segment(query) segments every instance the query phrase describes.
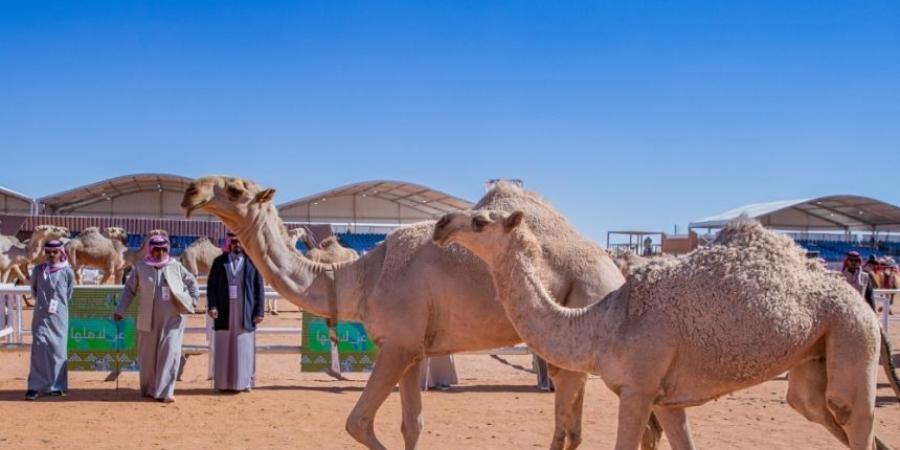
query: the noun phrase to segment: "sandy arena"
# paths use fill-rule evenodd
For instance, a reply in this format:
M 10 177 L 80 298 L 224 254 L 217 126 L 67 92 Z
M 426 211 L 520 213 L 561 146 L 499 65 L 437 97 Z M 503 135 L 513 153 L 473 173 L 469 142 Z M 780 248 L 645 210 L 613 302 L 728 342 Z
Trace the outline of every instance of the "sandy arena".
M 355 381 L 338 382 L 325 375 L 300 373 L 298 355 L 260 354 L 257 358 L 257 387 L 251 394 L 215 395 L 206 379 L 206 356 L 191 357 L 176 391 L 177 403 L 167 405 L 139 398 L 137 373 L 123 374 L 118 393 L 113 382 L 104 382 L 105 373 L 70 372 L 70 394 L 63 398 L 42 397 L 36 402 L 22 401 L 28 369 L 27 350 L 3 350 L 0 359 L 0 449 L 78 449 L 362 449 L 344 430 L 344 421 L 365 384 L 364 374 L 348 374 Z M 553 427 L 553 395 L 536 391 L 529 356 L 492 357 L 485 355 L 464 355 L 456 358 L 461 384 L 448 392 L 428 392 L 423 395 L 426 426 L 419 444 L 422 449 L 516 449 L 548 447 Z M 778 379 L 688 410 L 697 447 L 713 449 L 843 449 L 820 425 L 808 422 L 785 403 L 786 380 Z M 590 377 L 587 390 L 582 449 L 609 449 L 614 445 L 617 400 L 598 377 Z M 891 446 L 900 447 L 900 407 L 880 372 L 876 416 L 876 433 Z M 380 438 L 390 448 L 402 448 L 399 395 L 394 391 L 380 411 L 375 425 Z M 299 312 L 281 301 L 286 313 L 266 318 L 265 326 L 299 326 Z M 260 335 L 258 343 L 296 344 L 300 336 Z M 186 343 L 203 343 L 203 335 L 186 335 Z M 188 326 L 202 326 L 203 316 L 195 315 Z M 892 343 L 900 343 L 900 327 L 894 326 Z M 895 348 L 894 360 L 900 364 L 900 356 Z M 669 448 L 664 438 L 662 448 Z

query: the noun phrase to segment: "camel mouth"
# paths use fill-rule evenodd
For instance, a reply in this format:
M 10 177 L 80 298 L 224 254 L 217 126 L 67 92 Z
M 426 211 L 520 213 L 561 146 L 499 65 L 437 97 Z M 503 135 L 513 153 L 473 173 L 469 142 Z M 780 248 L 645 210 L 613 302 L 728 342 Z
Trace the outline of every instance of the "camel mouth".
M 433 241 L 437 246 L 441 248 L 445 248 L 453 244 L 454 240 L 452 235 L 445 235 L 443 236 L 434 236 Z
M 192 204 L 183 201 L 181 206 L 185 213 L 185 218 L 189 218 L 194 211 L 203 207 L 210 203 L 210 200 L 205 200 L 200 202 Z

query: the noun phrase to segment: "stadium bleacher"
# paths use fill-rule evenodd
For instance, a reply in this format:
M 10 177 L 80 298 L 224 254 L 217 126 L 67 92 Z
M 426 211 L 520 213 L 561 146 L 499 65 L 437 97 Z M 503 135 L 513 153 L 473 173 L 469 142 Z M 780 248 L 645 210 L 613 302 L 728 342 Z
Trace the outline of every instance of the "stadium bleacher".
M 859 243 L 839 241 L 837 240 L 812 240 L 796 239 L 797 244 L 808 250 L 818 252 L 820 257 L 830 262 L 837 262 L 842 261 L 846 254 L 851 251 L 858 251 L 864 260 L 872 256 L 891 256 L 896 259 L 900 254 L 900 242 L 879 242 L 876 244 L 877 248 L 873 248 L 869 245 L 863 245 Z
M 385 239 L 386 235 L 378 233 L 341 233 L 336 235 L 343 246 L 352 248 L 358 252 L 362 253 L 370 250 Z M 182 236 L 172 235 L 170 241 L 172 246 L 171 253 L 174 256 L 178 256 L 190 245 L 197 240 L 197 236 Z M 145 236 L 138 234 L 129 234 L 127 240 L 128 247 L 135 249 L 139 249 Z M 301 241 L 298 241 L 296 248 L 305 254 L 308 250 L 307 246 Z M 78 233 L 72 233 L 74 237 Z
M 386 235 L 379 233 L 340 233 L 336 235 L 342 245 L 352 248 L 361 254 L 370 250 L 385 239 Z

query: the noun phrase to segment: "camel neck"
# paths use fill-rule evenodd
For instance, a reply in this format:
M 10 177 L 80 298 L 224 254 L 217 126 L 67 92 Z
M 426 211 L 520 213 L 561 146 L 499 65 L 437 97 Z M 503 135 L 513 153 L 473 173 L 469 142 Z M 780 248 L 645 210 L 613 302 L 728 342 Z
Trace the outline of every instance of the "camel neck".
M 537 268 L 541 267 L 540 247 L 536 244 L 529 248 L 514 244 L 503 257 L 499 258 L 493 270 L 499 298 L 510 320 L 520 336 L 533 351 L 559 367 L 582 372 L 596 373 L 599 359 L 603 356 L 596 350 L 607 348 L 607 343 L 611 338 L 610 333 L 618 322 L 615 317 L 617 312 L 612 302 L 602 301 L 583 308 L 565 308 L 554 301 L 542 282 Z
M 46 238 L 33 238 L 30 239 L 26 248 L 26 256 L 29 261 L 34 261 L 40 257 L 41 251 Z
M 357 277 L 350 264 L 332 266 L 313 262 L 307 259 L 291 246 L 283 224 L 272 206 L 268 206 L 270 210 L 261 212 L 251 222 L 226 224 L 243 242 L 245 251 L 264 278 L 281 296 L 309 312 L 326 317 L 331 315 L 330 299 L 334 297 L 337 303 L 338 320 L 359 320 L 359 302 L 361 298 L 352 294 L 358 291 L 352 287 Z M 328 269 L 333 267 L 334 271 L 330 274 Z

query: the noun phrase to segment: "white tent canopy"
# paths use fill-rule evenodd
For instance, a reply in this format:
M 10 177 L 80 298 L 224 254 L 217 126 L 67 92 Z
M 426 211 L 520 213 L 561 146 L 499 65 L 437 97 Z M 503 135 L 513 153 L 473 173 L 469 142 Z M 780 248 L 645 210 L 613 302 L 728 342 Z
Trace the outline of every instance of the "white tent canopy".
M 815 198 L 752 204 L 730 210 L 689 224 L 689 228 L 721 228 L 734 219 L 743 215 L 760 221 L 764 226 L 775 229 L 821 231 L 833 230 L 842 231 L 868 231 L 893 232 L 900 231 L 900 207 L 873 198 L 851 195 L 835 195 Z
M 185 190 L 192 179 L 177 175 L 157 173 L 145 173 L 116 177 L 89 184 L 38 199 L 44 214 L 98 216 L 139 217 L 184 219 L 180 204 Z M 196 219 L 208 219 L 212 217 L 198 211 Z
M 388 225 L 396 225 L 438 218 L 446 213 L 471 208 L 473 203 L 419 184 L 397 181 L 368 181 L 343 186 L 282 204 L 277 207 L 283 219 L 287 221 L 318 223 L 350 223 Z
M 15 214 L 26 215 L 31 214 L 33 201 L 31 198 L 23 194 L 7 188 L 0 186 L 0 213 L 5 214 Z

